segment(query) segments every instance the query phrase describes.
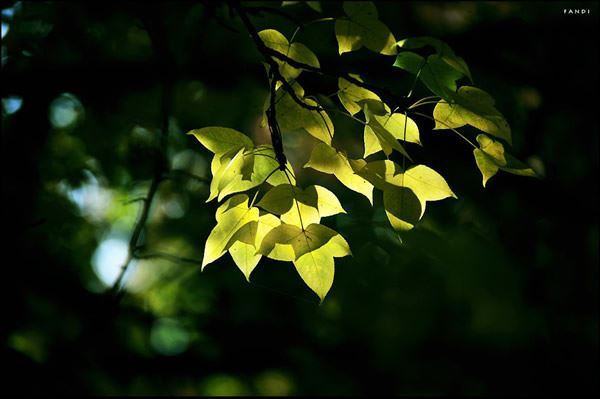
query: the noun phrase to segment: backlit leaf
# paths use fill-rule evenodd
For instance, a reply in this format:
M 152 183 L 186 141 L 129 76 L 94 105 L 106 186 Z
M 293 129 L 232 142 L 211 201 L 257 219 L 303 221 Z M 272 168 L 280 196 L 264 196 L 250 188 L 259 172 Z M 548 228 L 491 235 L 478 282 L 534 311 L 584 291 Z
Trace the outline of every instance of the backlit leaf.
M 218 214 L 217 224 L 211 232 L 205 244 L 204 253 L 202 264 L 202 270 L 207 265 L 213 262 L 222 256 L 225 252 L 229 242 L 236 232 L 249 222 L 258 220 L 259 214 L 258 208 L 252 207 L 248 208 L 248 196 L 244 194 L 239 194 L 236 199 L 237 203 L 236 205 Z
M 333 284 L 335 266 L 334 257 L 343 257 L 351 254 L 349 247 L 345 239 L 341 235 L 336 234 L 324 245 L 302 256 L 293 262 L 298 272 L 303 280 L 319 297 L 322 302 Z
M 206 127 L 204 128 L 191 130 L 188 134 L 194 136 L 202 145 L 215 154 L 222 154 L 231 150 L 237 150 L 241 148 L 253 148 L 253 142 L 249 137 L 234 129 L 223 127 Z
M 461 78 L 463 74 L 443 60 L 441 56 L 435 54 L 425 58 L 413 52 L 406 51 L 399 53 L 393 65 L 397 67 L 419 76 L 419 80 L 433 93 L 448 101 L 452 100 L 455 94 L 457 87 L 456 81 Z
M 404 39 L 397 42 L 398 47 L 406 49 L 418 49 L 426 46 L 430 46 L 434 48 L 436 53 L 440 56 L 443 61 L 463 75 L 466 76 L 472 81 L 472 77 L 469 69 L 465 61 L 461 57 L 457 56 L 451 48 L 444 42 L 436 38 L 424 36 L 420 37 L 416 37 Z
M 381 101 L 380 97 L 376 94 L 369 90 L 356 85 L 343 78 L 338 78 L 338 85 L 339 89 L 338 96 L 340 101 L 346 110 L 352 115 L 354 115 L 362 110 L 362 101 L 369 99 L 382 102 Z M 353 74 L 353 77 L 361 81 L 363 81 L 357 76 Z
M 281 89 L 277 92 L 280 96 L 276 108 L 277 120 L 282 131 L 290 131 L 299 129 L 303 129 L 316 138 L 330 145 L 334 134 L 334 127 L 329 117 L 325 111 L 317 111 L 304 108 L 299 104 L 286 92 Z M 303 98 L 304 90 L 295 82 L 294 87 L 299 98 Z M 318 104 L 312 99 L 302 99 L 307 104 L 313 106 Z
M 386 55 L 395 55 L 397 52 L 395 43 L 396 41 L 389 28 L 378 19 L 376 9 L 372 2 L 344 2 L 343 7 L 347 17 L 337 19 L 335 23 L 335 32 L 338 43 L 339 54 L 357 50 L 364 46 L 372 51 Z
M 304 167 L 309 167 L 323 173 L 332 174 L 343 184 L 350 189 L 363 195 L 372 203 L 372 198 L 373 186 L 365 179 L 357 174 L 344 154 L 338 152 L 335 148 L 323 143 L 318 143 L 314 148 L 311 155 L 310 160 L 306 163 Z
M 389 187 L 384 190 L 383 197 L 386 214 L 393 228 L 398 231 L 405 231 L 413 228 L 423 214 L 421 203 L 415 194 L 412 190 L 404 187 Z
M 483 134 L 479 134 L 477 138 L 480 148 L 473 151 L 477 166 L 482 174 L 483 179 L 482 182 L 485 188 L 487 181 L 497 173 L 499 169 L 513 174 L 525 176 L 538 177 L 533 169 L 504 151 L 502 143 L 494 140 Z
M 504 139 L 510 144 L 511 142 L 511 129 L 507 122 L 500 112 L 494 108 L 494 101 L 490 95 L 481 89 L 469 86 L 461 86 L 455 98 L 455 103 L 448 103 L 442 100 L 435 106 L 433 114 L 436 121 L 435 129 L 441 129 L 458 128 L 468 124 L 488 134 Z
M 257 265 L 262 257 L 257 251 L 265 235 L 271 230 L 281 224 L 280 219 L 273 215 L 267 213 L 263 215 L 260 215 L 257 221 L 252 221 L 246 224 L 234 235 L 230 241 L 231 245 L 228 250 L 232 258 L 249 282 L 250 275 Z
M 285 223 L 292 224 L 298 226 L 306 226 L 313 223 L 319 223 L 321 217 L 326 217 L 345 212 L 336 196 L 330 191 L 320 186 L 311 186 L 303 190 L 297 187 L 283 184 L 275 187 L 268 191 L 258 203 L 257 206 L 268 211 L 281 216 L 281 220 Z
M 268 29 L 258 32 L 259 36 L 266 46 L 298 62 L 318 68 L 320 67 L 319 61 L 314 53 L 309 48 L 302 44 L 296 42 L 290 44 L 283 34 L 273 29 Z M 291 66 L 286 62 L 275 58 L 275 60 L 278 64 L 280 73 L 287 81 L 291 81 L 297 78 L 300 74 L 302 70 Z

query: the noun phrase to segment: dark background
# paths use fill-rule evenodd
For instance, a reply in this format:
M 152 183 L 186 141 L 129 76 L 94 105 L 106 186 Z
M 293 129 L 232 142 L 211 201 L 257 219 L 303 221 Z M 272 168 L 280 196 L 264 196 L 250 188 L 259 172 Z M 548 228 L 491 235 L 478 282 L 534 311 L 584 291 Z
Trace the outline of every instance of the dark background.
M 334 178 L 301 168 L 315 142 L 305 134 L 285 136 L 285 146 L 301 185 L 324 184 L 338 195 L 348 213 L 325 221 L 347 238 L 355 256 L 337 259 L 335 283 L 323 304 L 300 280 L 291 264 L 262 260 L 249 285 L 227 255 L 200 273 L 203 244 L 214 224 L 215 201 L 207 204 L 210 154 L 185 132 L 212 124 L 237 128 L 260 142 L 268 142 L 266 131 L 257 126 L 268 87 L 260 58 L 238 18 L 222 3 L 182 2 L 158 3 L 112 2 L 2 2 L 2 200 L 4 309 L 2 361 L 6 369 L 2 390 L 22 393 L 151 394 L 523 394 L 598 393 L 598 347 L 598 8 L 596 3 L 518 3 L 514 2 L 376 3 L 381 17 L 398 39 L 429 34 L 444 40 L 469 63 L 476 85 L 492 94 L 513 129 L 513 154 L 545 173 L 541 180 L 500 173 L 484 189 L 469 146 L 448 131 L 432 131 L 430 121 L 417 118 L 424 147 L 407 146 L 415 158 L 441 172 L 459 198 L 428 204 L 427 212 L 417 228 L 398 239 L 387 226 L 379 197 L 373 210 L 363 197 L 342 187 Z M 166 155 L 170 166 L 202 176 L 200 180 L 174 176 L 161 184 L 143 237 L 147 252 L 164 252 L 199 260 L 195 265 L 156 258 L 134 261 L 121 302 L 104 293 L 119 266 L 141 204 L 127 202 L 144 195 L 151 180 L 160 127 L 161 88 L 167 76 L 172 91 Z M 363 50 L 338 57 L 332 21 L 313 24 L 295 38 L 315 51 L 322 64 L 349 66 L 370 80 L 404 95 L 412 77 L 390 66 L 394 59 Z M 353 121 L 334 117 L 337 141 L 356 157 L 362 153 L 361 130 Z M 301 3 L 282 8 L 301 21 L 342 15 L 341 3 L 323 3 L 322 15 Z M 265 13 L 251 17 L 259 29 L 273 27 L 289 38 L 296 27 L 281 16 Z M 164 41 L 165 55 L 157 58 L 151 36 Z M 564 15 L 564 8 L 590 9 L 590 15 Z M 152 35 L 142 21 L 155 21 Z M 477 132 L 466 127 L 465 134 L 473 139 Z M 415 97 L 428 95 L 419 85 Z M 280 3 L 253 3 L 274 8 Z

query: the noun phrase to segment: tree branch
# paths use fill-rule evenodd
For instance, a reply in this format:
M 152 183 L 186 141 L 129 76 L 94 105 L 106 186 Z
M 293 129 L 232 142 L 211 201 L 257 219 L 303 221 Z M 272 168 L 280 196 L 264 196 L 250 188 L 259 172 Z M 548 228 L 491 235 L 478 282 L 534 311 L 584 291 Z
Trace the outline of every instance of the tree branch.
M 141 213 L 136 223 L 128 245 L 128 255 L 120 270 L 118 277 L 109 292 L 114 295 L 119 299 L 120 295 L 122 282 L 131 262 L 134 258 L 135 251 L 139 244 L 140 237 L 148 219 L 152 203 L 160 184 L 164 180 L 163 174 L 167 166 L 165 150 L 166 150 L 169 121 L 172 85 L 170 79 L 169 63 L 174 59 L 170 56 L 168 46 L 165 38 L 166 32 L 160 19 L 160 12 L 156 12 L 153 16 L 144 21 L 148 28 L 148 30 L 155 48 L 155 55 L 163 73 L 162 94 L 161 111 L 160 109 L 161 121 L 161 131 L 159 145 L 155 152 L 153 176 L 147 193 L 143 200 L 143 204 Z

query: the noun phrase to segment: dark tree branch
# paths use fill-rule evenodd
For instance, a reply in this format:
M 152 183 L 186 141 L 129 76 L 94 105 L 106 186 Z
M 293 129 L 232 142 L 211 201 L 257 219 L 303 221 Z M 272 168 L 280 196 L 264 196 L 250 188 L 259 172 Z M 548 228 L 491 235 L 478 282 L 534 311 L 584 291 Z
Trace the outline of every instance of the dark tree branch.
M 160 112 L 161 118 L 161 132 L 159 142 L 159 146 L 155 152 L 154 161 L 153 176 L 146 196 L 143 200 L 143 206 L 139 217 L 136 223 L 128 245 L 128 254 L 126 259 L 121 268 L 118 276 L 110 291 L 114 295 L 119 299 L 120 295 L 122 282 L 131 262 L 135 257 L 135 252 L 139 245 L 140 238 L 149 216 L 151 206 L 159 187 L 160 183 L 164 180 L 163 174 L 167 166 L 165 149 L 166 150 L 169 121 L 171 93 L 172 88 L 170 72 L 170 62 L 173 62 L 166 39 L 166 30 L 162 20 L 162 16 L 158 10 L 153 7 L 154 14 L 144 21 L 147 26 L 150 35 L 155 49 L 155 56 L 161 68 L 163 76 L 161 108 Z
M 279 66 L 272 56 L 271 51 L 264 43 L 258 34 L 258 32 L 246 14 L 245 9 L 240 6 L 239 3 L 234 3 L 232 6 L 237 12 L 260 53 L 262 54 L 265 61 L 269 66 L 271 73 L 273 73 L 275 80 L 280 82 L 285 90 L 291 97 L 294 101 L 304 108 L 313 111 L 324 111 L 320 106 L 313 106 L 306 103 L 299 98 L 293 88 L 285 78 L 281 74 L 279 70 Z

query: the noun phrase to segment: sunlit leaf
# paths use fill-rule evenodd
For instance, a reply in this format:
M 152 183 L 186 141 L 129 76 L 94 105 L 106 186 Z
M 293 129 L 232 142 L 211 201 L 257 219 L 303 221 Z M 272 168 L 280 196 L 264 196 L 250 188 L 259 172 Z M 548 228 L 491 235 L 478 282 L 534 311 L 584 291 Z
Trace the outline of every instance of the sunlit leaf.
M 441 129 L 458 128 L 468 124 L 488 134 L 504 139 L 510 144 L 511 142 L 511 129 L 507 122 L 500 112 L 494 108 L 494 101 L 490 95 L 481 89 L 469 86 L 461 86 L 455 97 L 455 103 L 450 103 L 440 100 L 434 109 L 433 115 L 436 121 L 435 129 Z
M 310 159 L 303 167 L 309 167 L 323 173 L 332 174 L 343 184 L 350 189 L 363 195 L 372 203 L 372 196 L 373 188 L 372 184 L 356 173 L 346 156 L 327 144 L 319 143 L 314 147 Z
M 278 92 L 278 102 L 276 108 L 277 120 L 283 132 L 299 129 L 303 129 L 316 138 L 330 145 L 334 134 L 334 126 L 329 117 L 325 111 L 317 111 L 304 108 L 299 104 L 286 92 L 281 89 Z M 303 98 L 304 90 L 295 82 L 294 88 L 299 98 Z M 313 106 L 317 105 L 316 101 L 310 99 L 302 99 L 307 104 Z
M 267 213 L 259 216 L 258 221 L 252 221 L 244 225 L 230 240 L 229 252 L 232 258 L 238 267 L 242 272 L 248 281 L 252 272 L 258 264 L 262 256 L 257 251 L 265 235 L 271 230 L 281 224 L 280 219 L 273 215 Z
M 397 53 L 394 36 L 386 25 L 379 21 L 376 9 L 372 2 L 344 2 L 343 7 L 347 17 L 337 19 L 335 23 L 335 32 L 340 55 L 344 53 L 357 50 L 364 46 L 373 51 L 379 53 L 386 55 L 394 55 Z
M 432 169 L 424 165 L 417 165 L 410 168 L 403 172 L 400 166 L 394 162 L 389 160 L 382 160 L 367 163 L 359 173 L 372 183 L 376 188 L 386 191 L 392 188 L 402 187 L 410 189 L 417 198 L 420 203 L 420 217 L 424 214 L 427 201 L 436 201 L 451 197 L 456 198 L 456 196 L 450 188 L 444 178 L 438 173 Z
M 398 47 L 406 49 L 418 49 L 426 46 L 430 46 L 434 48 L 436 53 L 441 57 L 441 59 L 461 74 L 467 76 L 472 82 L 472 77 L 469 69 L 465 61 L 461 57 L 457 56 L 451 48 L 444 42 L 436 38 L 424 36 L 420 37 L 416 37 L 404 39 L 397 42 Z
M 421 203 L 415 194 L 412 190 L 404 187 L 387 187 L 384 191 L 383 197 L 386 214 L 393 228 L 398 231 L 404 231 L 412 229 L 416 224 L 422 215 Z
M 348 244 L 341 235 L 337 234 L 322 246 L 300 257 L 293 262 L 298 272 L 303 280 L 319 297 L 322 302 L 333 283 L 335 266 L 334 257 L 343 257 L 351 254 Z
M 441 56 L 435 54 L 425 58 L 413 52 L 406 51 L 399 53 L 393 65 L 418 76 L 420 81 L 433 93 L 449 101 L 454 97 L 457 87 L 456 81 L 461 78 L 463 74 L 443 60 Z
M 364 105 L 364 111 L 368 125 L 367 127 L 371 129 L 373 134 L 376 136 L 382 149 L 386 155 L 390 155 L 393 149 L 399 152 L 411 160 L 412 160 L 402 145 L 398 142 L 398 138 L 394 137 L 388 130 L 383 127 L 375 115 L 372 114 L 368 105 Z
M 285 223 L 292 224 L 298 226 L 306 226 L 313 223 L 319 223 L 321 217 L 326 217 L 345 212 L 338 199 L 332 192 L 321 186 L 311 186 L 303 190 L 288 184 L 275 187 L 268 191 L 258 203 L 257 206 L 268 211 L 281 216 L 281 220 Z
M 237 150 L 241 148 L 252 148 L 253 146 L 252 140 L 249 137 L 234 129 L 223 127 L 206 127 L 204 128 L 191 130 L 188 134 L 193 135 L 202 145 L 215 154 L 222 154 L 231 150 Z
M 225 253 L 228 243 L 235 233 L 247 223 L 258 220 L 259 214 L 258 208 L 252 207 L 248 207 L 248 196 L 244 194 L 239 194 L 236 199 L 237 204 L 222 212 L 217 212 L 217 225 L 214 227 L 206 241 L 204 249 L 204 254 L 202 264 L 202 270 L 207 265 L 213 262 L 219 258 Z
M 408 117 L 403 114 L 395 113 L 382 116 L 378 115 L 373 115 L 373 116 L 383 128 L 392 134 L 396 139 L 414 143 L 420 144 L 419 131 L 417 124 L 409 117 Z
M 362 110 L 362 101 L 369 99 L 381 102 L 381 100 L 379 96 L 370 90 L 363 88 L 352 83 L 343 78 L 338 78 L 338 85 L 339 89 L 338 96 L 340 101 L 346 110 L 352 115 L 354 115 Z M 362 81 L 358 75 L 352 75 L 355 79 Z
M 259 36 L 265 44 L 268 47 L 298 62 L 318 68 L 320 67 L 319 61 L 314 53 L 309 48 L 302 44 L 296 42 L 290 44 L 285 36 L 279 32 L 273 29 L 268 29 L 258 32 Z M 278 64 L 281 75 L 288 81 L 293 80 L 299 76 L 302 70 L 291 66 L 286 62 L 275 58 L 275 60 Z
M 538 176 L 532 168 L 505 152 L 502 143 L 494 140 L 483 134 L 479 134 L 477 138 L 480 148 L 473 151 L 477 166 L 482 174 L 483 179 L 482 182 L 485 188 L 487 181 L 497 173 L 499 169 L 513 174 L 525 176 L 536 177 Z

